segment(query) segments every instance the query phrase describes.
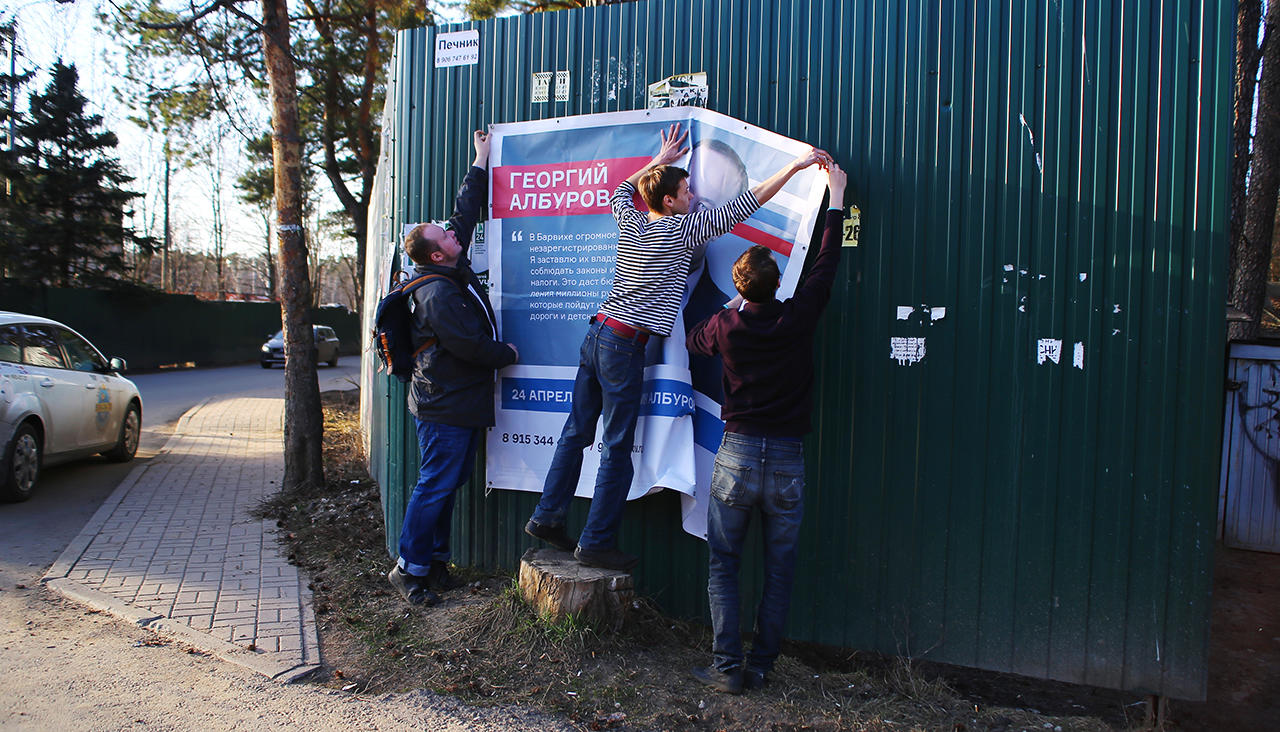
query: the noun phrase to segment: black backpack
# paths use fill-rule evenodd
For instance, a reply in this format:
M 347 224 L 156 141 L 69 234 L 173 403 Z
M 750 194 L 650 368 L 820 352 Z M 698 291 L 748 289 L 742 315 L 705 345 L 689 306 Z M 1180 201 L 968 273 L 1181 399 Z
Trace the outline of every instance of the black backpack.
M 436 342 L 436 338 L 430 338 L 416 349 L 412 346 L 412 315 L 409 308 L 409 299 L 414 291 L 434 278 L 450 279 L 443 274 L 425 274 L 394 286 L 380 301 L 376 311 L 373 338 L 373 346 L 381 361 L 383 369 L 404 383 L 411 380 L 416 356 Z

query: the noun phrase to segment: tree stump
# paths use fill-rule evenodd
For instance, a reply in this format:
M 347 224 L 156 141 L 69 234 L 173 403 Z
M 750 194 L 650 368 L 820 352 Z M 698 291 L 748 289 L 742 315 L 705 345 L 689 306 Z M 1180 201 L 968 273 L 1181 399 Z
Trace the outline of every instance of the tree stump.
M 621 628 L 634 599 L 633 578 L 629 573 L 585 566 L 579 563 L 570 553 L 554 549 L 530 549 L 522 556 L 519 577 L 519 584 L 522 596 L 540 615 L 557 624 L 571 615 L 600 630 L 616 631 Z

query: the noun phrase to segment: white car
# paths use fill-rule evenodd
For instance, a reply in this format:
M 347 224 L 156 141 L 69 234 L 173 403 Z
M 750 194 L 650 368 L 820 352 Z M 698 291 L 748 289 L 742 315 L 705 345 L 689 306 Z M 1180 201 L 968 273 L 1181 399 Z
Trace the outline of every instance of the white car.
M 106 360 L 90 342 L 61 323 L 41 317 L 0 311 L 0 448 L 0 500 L 23 501 L 32 495 L 42 466 L 100 453 L 111 461 L 129 462 L 136 454 L 141 428 L 142 403 L 136 384 L 119 375 L 127 366 L 121 358 Z

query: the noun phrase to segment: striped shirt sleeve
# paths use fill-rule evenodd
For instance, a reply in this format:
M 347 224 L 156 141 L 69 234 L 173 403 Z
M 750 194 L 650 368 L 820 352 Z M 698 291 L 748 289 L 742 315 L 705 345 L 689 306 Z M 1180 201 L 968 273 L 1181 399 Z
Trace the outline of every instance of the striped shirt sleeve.
M 757 211 L 761 205 L 749 189 L 718 208 L 701 210 L 685 217 L 682 223 L 685 233 L 686 242 L 691 248 L 729 232 L 735 226 L 744 221 Z
M 647 217 L 635 207 L 633 198 L 637 190 L 629 181 L 622 181 L 615 190 L 610 199 L 610 205 L 621 232 L 638 236 L 643 229 Z

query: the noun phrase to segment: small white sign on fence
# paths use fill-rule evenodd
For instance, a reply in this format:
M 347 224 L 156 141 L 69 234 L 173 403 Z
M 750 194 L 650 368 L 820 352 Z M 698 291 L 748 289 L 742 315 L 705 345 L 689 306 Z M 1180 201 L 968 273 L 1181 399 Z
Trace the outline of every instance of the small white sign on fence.
M 435 68 L 441 68 L 464 65 L 473 65 L 478 63 L 479 57 L 479 31 L 475 29 L 447 33 L 442 33 L 436 36 L 435 43 Z

